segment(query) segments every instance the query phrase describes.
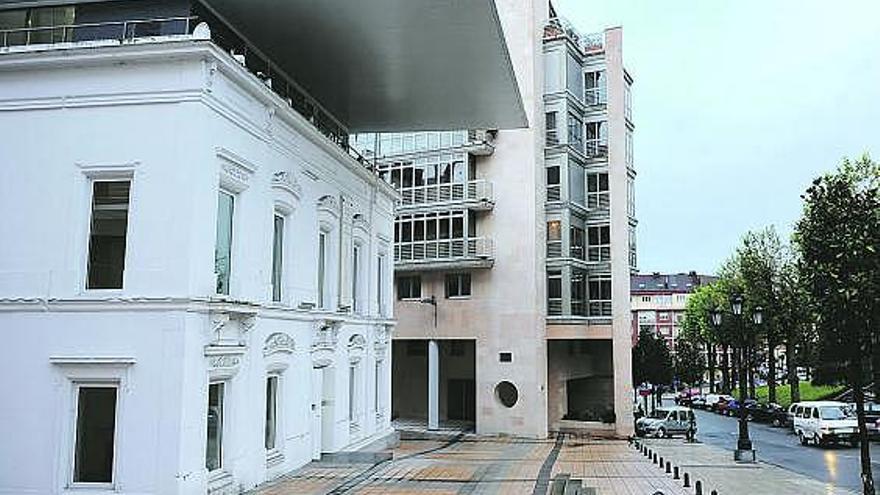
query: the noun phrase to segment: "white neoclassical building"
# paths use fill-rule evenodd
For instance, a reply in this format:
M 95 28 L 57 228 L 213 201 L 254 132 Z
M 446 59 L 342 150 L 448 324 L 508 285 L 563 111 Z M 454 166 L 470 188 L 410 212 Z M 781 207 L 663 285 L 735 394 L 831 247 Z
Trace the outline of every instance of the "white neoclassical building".
M 393 233 L 395 192 L 348 145 L 348 132 L 424 125 L 446 127 L 485 124 L 486 116 L 497 115 L 494 126 L 522 126 L 522 109 L 491 0 L 463 7 L 436 6 L 435 17 L 424 19 L 408 0 L 375 0 L 362 7 L 339 1 L 254 2 L 168 0 L 120 2 L 6 2 L 0 9 L 0 313 L 4 344 L 0 353 L 0 438 L 0 494 L 101 493 L 146 494 L 239 493 L 328 453 L 354 449 L 390 435 Z M 464 101 L 418 107 L 409 100 L 434 101 L 444 84 L 494 87 L 498 97 L 484 104 Z M 362 64 L 403 66 L 398 72 L 365 70 Z M 399 16 L 370 15 L 376 9 L 397 9 Z M 400 37 L 415 39 L 406 53 L 399 49 Z M 413 84 L 420 69 L 431 83 Z M 456 41 L 438 50 L 435 41 L 447 38 Z M 487 53 L 502 61 L 484 68 Z M 335 50 L 341 44 L 363 50 Z

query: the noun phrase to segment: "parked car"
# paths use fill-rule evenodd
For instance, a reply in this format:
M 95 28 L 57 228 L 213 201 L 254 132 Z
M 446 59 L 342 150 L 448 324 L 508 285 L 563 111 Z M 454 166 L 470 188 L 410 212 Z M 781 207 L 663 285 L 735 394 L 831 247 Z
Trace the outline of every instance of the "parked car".
M 731 416 L 738 417 L 740 413 L 740 404 L 739 400 L 732 400 L 728 401 L 724 412 L 726 415 Z M 745 406 L 747 417 L 747 419 L 753 419 L 753 414 L 754 410 L 758 407 L 758 402 L 752 399 L 747 399 L 745 402 Z
M 713 411 L 717 409 L 717 403 L 723 399 L 725 401 L 734 399 L 731 395 L 718 394 L 707 394 L 705 401 L 706 408 Z
M 858 443 L 857 430 L 857 423 L 850 408 L 845 403 L 832 401 L 801 402 L 795 409 L 794 426 L 795 432 L 803 446 L 812 443 L 818 445 L 824 445 L 831 443 L 847 442 L 854 446 Z
M 866 402 L 864 405 L 864 409 L 866 425 L 868 432 L 869 438 L 880 438 L 880 404 L 873 402 Z M 856 408 L 855 404 L 850 404 L 851 409 L 855 415 Z
M 689 408 L 678 406 L 672 406 L 670 407 L 660 407 L 654 410 L 649 416 L 643 417 L 636 421 L 636 432 L 637 436 L 653 436 L 659 438 L 669 437 L 675 434 L 686 434 L 692 423 L 696 432 L 696 419 L 692 410 Z
M 691 408 L 698 409 L 704 409 L 706 406 L 706 397 L 702 395 L 696 395 L 691 400 Z
M 786 422 L 787 411 L 780 405 L 773 403 L 766 404 L 758 403 L 749 409 L 749 414 L 753 420 L 764 423 L 768 423 L 774 426 L 783 426 Z
M 718 413 L 722 415 L 728 415 L 727 411 L 731 404 L 736 402 L 735 398 L 731 396 L 721 396 L 718 401 L 714 405 L 713 410 Z
M 791 404 L 788 408 L 786 412 L 786 421 L 784 426 L 790 427 L 793 431 L 794 427 L 794 417 L 800 414 L 797 407 L 802 407 L 800 402 L 796 402 Z

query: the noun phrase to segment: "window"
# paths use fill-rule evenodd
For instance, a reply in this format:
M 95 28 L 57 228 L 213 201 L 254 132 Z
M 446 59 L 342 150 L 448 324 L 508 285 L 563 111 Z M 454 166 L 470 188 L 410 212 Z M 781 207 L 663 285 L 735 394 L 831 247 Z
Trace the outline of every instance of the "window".
M 577 316 L 587 316 L 586 293 L 586 273 L 584 270 L 574 269 L 572 271 L 570 284 L 571 294 L 571 314 Z
M 351 363 L 349 373 L 349 399 L 348 418 L 350 422 L 356 422 L 357 400 L 357 388 L 356 384 L 357 376 L 357 365 Z
M 90 228 L 87 285 L 87 289 L 121 289 L 123 285 L 123 277 L 126 247 L 126 241 L 130 188 L 131 181 L 94 181 L 92 185 L 91 223 Z
M 547 201 L 559 201 L 561 196 L 560 175 L 560 167 L 557 165 L 546 167 L 547 195 Z
M 608 173 L 591 173 L 587 175 L 587 207 L 590 209 L 610 209 L 610 198 L 608 177 Z
M 206 464 L 207 471 L 214 471 L 222 467 L 222 452 L 224 409 L 224 401 L 225 383 L 210 383 L 208 394 Z
M 607 103 L 606 84 L 605 72 L 602 70 L 598 70 L 585 73 L 585 100 L 588 105 L 598 105 Z
M 68 41 L 74 41 L 74 34 L 78 41 L 80 37 L 88 38 L 88 34 L 84 36 L 83 30 L 66 30 L 59 27 L 74 24 L 76 17 L 76 6 L 60 6 L 58 7 L 43 7 L 24 9 L 18 9 L 0 12 L 0 30 L 32 28 L 55 28 L 30 31 L 21 31 L 8 33 L 5 43 L 9 46 L 29 44 L 50 43 Z
M 570 257 L 583 260 L 585 259 L 585 233 L 584 229 L 573 225 L 570 229 Z
M 267 450 L 273 450 L 276 448 L 277 426 L 277 415 L 278 400 L 277 396 L 278 392 L 279 375 L 267 376 L 266 385 L 266 406 L 265 429 L 265 439 L 264 443 Z
M 583 76 L 583 68 L 580 62 L 570 53 L 568 53 L 567 57 L 566 80 L 567 90 L 579 100 L 583 100 L 583 91 L 584 87 Z
M 359 312 L 361 308 L 359 302 L 359 282 L 360 260 L 360 253 L 361 249 L 359 245 L 355 244 L 352 253 L 352 285 L 351 289 L 352 305 L 353 312 Z
M 382 361 L 376 361 L 375 365 L 374 402 L 374 409 L 376 414 L 380 415 L 382 411 L 381 399 L 382 381 Z
M 446 298 L 457 297 L 465 297 L 471 295 L 471 275 L 468 273 L 459 273 L 455 274 L 446 274 L 445 279 L 445 294 Z
M 557 132 L 557 112 L 545 112 L 545 137 L 547 146 L 553 146 L 558 144 L 559 140 Z
M 589 309 L 589 316 L 611 316 L 612 312 L 611 303 L 611 280 L 610 276 L 604 275 L 594 276 L 589 278 L 588 285 Z
M 113 476 L 116 410 L 117 400 L 117 387 L 113 385 L 79 385 L 77 391 L 75 446 L 73 483 L 113 483 Z
M 569 198 L 572 202 L 582 206 L 585 206 L 585 172 L 583 166 L 574 162 L 570 162 L 568 167 L 569 175 Z
M 598 122 L 589 122 L 585 124 L 586 144 L 586 154 L 590 157 L 602 157 L 607 156 L 607 126 L 603 120 Z
M 642 302 L 651 302 L 652 299 L 651 296 L 642 296 Z
M 583 123 L 581 119 L 573 114 L 568 114 L 568 144 L 583 153 L 584 148 L 583 133 Z
M 218 294 L 229 295 L 230 289 L 232 245 L 233 229 L 234 201 L 234 196 L 227 192 L 221 190 L 218 195 L 218 207 L 216 231 L 215 256 L 216 291 Z
M 547 276 L 548 314 L 551 315 L 562 315 L 562 276 L 561 271 L 554 270 L 552 271 L 548 271 Z
M 319 233 L 318 258 L 318 286 L 317 291 L 319 308 L 326 308 L 330 298 L 328 292 L 327 265 L 328 233 L 322 231 Z
M 547 230 L 546 234 L 547 238 L 547 257 L 550 258 L 562 257 L 562 234 L 561 221 L 557 220 L 552 220 L 547 222 Z
M 277 302 L 281 301 L 282 295 L 283 252 L 284 244 L 284 236 L 285 220 L 283 216 L 277 214 L 274 215 L 273 232 L 272 269 L 272 300 Z
M 377 299 L 377 308 L 380 315 L 385 315 L 384 294 L 385 266 L 385 254 L 380 254 L 377 258 L 377 289 L 376 293 Z
M 512 362 L 512 353 L 510 352 L 500 352 L 499 355 L 499 362 L 503 362 L 507 363 Z
M 397 296 L 398 300 L 417 299 L 421 298 L 421 279 L 419 275 L 413 275 L 411 276 L 401 276 L 397 278 Z
M 606 262 L 610 260 L 610 226 L 591 226 L 587 228 L 588 238 L 588 261 L 593 262 Z

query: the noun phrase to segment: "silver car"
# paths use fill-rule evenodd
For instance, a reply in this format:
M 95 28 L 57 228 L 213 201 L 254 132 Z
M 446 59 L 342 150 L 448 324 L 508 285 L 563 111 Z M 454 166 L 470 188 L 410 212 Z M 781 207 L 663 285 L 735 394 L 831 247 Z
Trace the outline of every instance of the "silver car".
M 691 427 L 696 433 L 696 419 L 692 410 L 685 407 L 676 406 L 672 407 L 660 407 L 656 409 L 648 416 L 639 418 L 636 423 L 636 434 L 639 436 L 653 436 L 659 438 L 669 437 L 675 434 L 686 434 Z

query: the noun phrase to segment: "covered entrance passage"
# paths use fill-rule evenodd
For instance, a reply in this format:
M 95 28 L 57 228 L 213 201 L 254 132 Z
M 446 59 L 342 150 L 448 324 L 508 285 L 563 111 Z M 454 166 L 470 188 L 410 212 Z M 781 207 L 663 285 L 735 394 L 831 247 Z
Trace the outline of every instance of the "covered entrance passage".
M 421 426 L 431 430 L 443 429 L 451 427 L 457 429 L 473 429 L 476 416 L 475 353 L 475 341 L 458 339 L 432 340 L 413 339 L 409 340 L 394 340 L 393 345 L 392 404 L 392 418 L 399 425 Z
M 614 385 L 612 343 L 610 340 L 550 340 L 547 347 L 548 357 L 548 398 L 550 429 L 556 431 L 579 427 L 592 428 L 614 424 Z

